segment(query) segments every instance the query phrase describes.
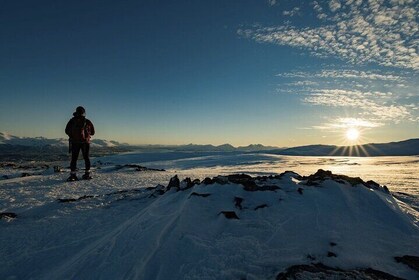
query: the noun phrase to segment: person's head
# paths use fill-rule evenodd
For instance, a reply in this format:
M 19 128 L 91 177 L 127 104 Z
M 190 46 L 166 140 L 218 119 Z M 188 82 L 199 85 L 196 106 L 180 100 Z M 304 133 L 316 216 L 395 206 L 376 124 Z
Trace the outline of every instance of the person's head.
M 86 115 L 86 111 L 85 111 L 84 107 L 80 106 L 79 105 L 76 109 L 75 113 L 72 114 L 75 116 L 84 116 Z

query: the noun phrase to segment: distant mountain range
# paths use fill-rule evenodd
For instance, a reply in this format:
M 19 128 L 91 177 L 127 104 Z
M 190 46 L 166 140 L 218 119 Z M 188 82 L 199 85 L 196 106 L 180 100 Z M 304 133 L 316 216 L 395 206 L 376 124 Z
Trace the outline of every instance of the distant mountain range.
M 5 133 L 0 132 L 0 145 L 4 145 L 23 146 L 30 146 L 39 147 L 44 146 L 61 147 L 68 146 L 68 140 L 63 138 L 54 139 L 50 139 L 42 137 L 19 137 L 15 136 Z M 121 146 L 125 146 L 128 144 L 122 144 L 116 141 L 111 141 L 99 139 L 92 139 L 92 146 L 101 148 Z
M 239 151 L 246 152 L 271 150 L 278 149 L 278 147 L 266 146 L 259 144 L 252 144 L 247 146 L 235 147 L 229 144 L 225 144 L 217 146 L 211 145 L 198 145 L 194 144 L 182 145 L 129 145 L 125 143 L 120 143 L 116 141 L 111 141 L 99 139 L 92 139 L 92 147 L 98 148 L 117 147 L 128 147 L 132 149 L 151 150 L 167 150 L 191 152 L 196 151 L 213 152 L 226 152 Z M 0 145 L 24 146 L 31 147 L 42 147 L 46 146 L 57 147 L 68 147 L 68 140 L 63 138 L 55 139 L 50 139 L 42 137 L 19 137 L 0 132 Z
M 44 161 L 51 161 L 68 160 L 68 140 L 63 138 L 57 139 L 50 139 L 42 137 L 19 137 L 0 132 L 0 161 L 25 161 L 29 160 Z M 98 139 L 94 139 L 91 144 L 93 148 L 91 152 L 92 156 L 100 156 L 130 151 L 133 149 L 126 144 L 122 144 L 118 142 Z
M 411 139 L 403 141 L 386 143 L 374 143 L 352 146 L 318 145 L 311 145 L 286 148 L 282 148 L 257 144 L 253 144 L 246 146 L 235 147 L 229 144 L 217 145 L 198 145 L 194 144 L 182 145 L 130 145 L 113 141 L 97 139 L 92 139 L 92 147 L 104 154 L 107 150 L 115 152 L 140 150 L 145 152 L 150 151 L 203 152 L 261 152 L 282 155 L 315 156 L 396 156 L 419 155 L 419 139 Z M 27 137 L 19 137 L 0 132 L 0 152 L 12 151 L 16 154 L 20 152 L 37 150 L 38 151 L 64 151 L 68 144 L 68 140 L 63 138 L 57 139 L 49 139 L 42 137 L 37 137 L 33 138 Z
M 195 152 L 207 152 L 211 151 L 216 152 L 259 152 L 276 154 L 281 155 L 317 156 L 359 156 L 363 157 L 368 156 L 396 156 L 419 155 L 419 139 L 410 139 L 404 141 L 385 143 L 373 143 L 360 145 L 350 146 L 322 145 L 311 145 L 286 148 L 281 148 L 269 146 L 264 146 L 260 144 L 255 144 L 239 147 L 235 147 L 229 144 L 225 144 L 217 146 L 211 145 L 195 145 L 193 144 L 177 146 L 161 146 L 176 151 Z M 141 146 L 142 149 L 147 149 L 147 146 Z
M 370 156 L 398 156 L 419 155 L 419 139 L 411 139 L 403 141 L 386 143 L 374 143 L 352 146 L 319 145 L 310 145 L 269 151 L 269 152 L 282 155 L 316 156 L 363 156 L 361 157 Z

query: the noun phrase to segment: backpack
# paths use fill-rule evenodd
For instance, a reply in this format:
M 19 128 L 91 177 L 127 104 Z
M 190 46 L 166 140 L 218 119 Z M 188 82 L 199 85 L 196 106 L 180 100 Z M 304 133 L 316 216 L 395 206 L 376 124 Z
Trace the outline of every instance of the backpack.
M 87 124 L 87 120 L 84 118 L 74 118 L 71 133 L 71 138 L 73 142 L 88 142 L 90 138 L 90 130 L 88 125 Z

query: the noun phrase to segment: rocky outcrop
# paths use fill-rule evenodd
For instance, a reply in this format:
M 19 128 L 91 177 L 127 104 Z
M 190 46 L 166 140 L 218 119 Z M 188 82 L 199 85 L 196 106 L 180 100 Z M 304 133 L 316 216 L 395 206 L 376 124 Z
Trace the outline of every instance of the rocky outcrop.
M 132 169 L 136 171 L 166 171 L 163 169 L 159 169 L 149 168 L 142 166 L 134 164 L 126 164 L 124 165 L 117 165 L 115 166 L 115 170 L 128 169 Z
M 233 211 L 221 211 L 220 214 L 223 214 L 225 218 L 230 219 L 239 219 L 239 218 L 235 212 Z
M 12 220 L 16 218 L 17 218 L 17 214 L 12 212 L 4 212 L 0 213 L 0 219 L 4 219 L 8 221 Z
M 177 175 L 175 175 L 175 176 L 171 178 L 166 188 L 166 192 L 167 191 L 171 189 L 180 190 L 180 181 Z
M 78 198 L 68 198 L 58 199 L 58 202 L 63 203 L 79 201 L 90 198 L 99 197 L 97 196 L 89 195 L 86 195 L 82 196 Z
M 334 174 L 330 171 L 322 170 L 324 169 L 319 169 L 316 173 L 308 176 L 300 176 L 298 179 L 305 181 L 304 184 L 310 186 L 317 186 L 321 183 L 326 180 L 333 180 L 339 183 L 343 184 L 348 183 L 353 186 L 362 185 L 368 188 L 372 189 L 379 190 L 389 193 L 389 189 L 385 186 L 381 186 L 377 183 L 371 180 L 367 181 L 368 182 L 363 181 L 360 177 L 352 177 L 344 175 Z
M 189 178 L 184 179 L 183 181 L 175 184 L 178 180 L 177 174 L 171 178 L 167 190 L 175 186 L 179 190 L 186 190 L 200 184 L 207 185 L 217 184 L 221 185 L 232 184 L 238 184 L 243 186 L 244 190 L 249 191 L 274 191 L 280 189 L 280 187 L 273 184 L 267 185 L 266 182 L 270 180 L 281 179 L 286 175 L 302 181 L 301 184 L 308 186 L 319 186 L 324 180 L 333 180 L 339 183 L 344 184 L 348 183 L 349 185 L 354 186 L 361 185 L 368 188 L 383 191 L 389 194 L 389 192 L 386 186 L 381 186 L 377 183 L 371 180 L 366 182 L 358 177 L 353 177 L 342 175 L 334 174 L 330 171 L 319 169 L 316 173 L 308 176 L 303 176 L 291 171 L 287 171 L 278 175 L 260 176 L 255 177 L 245 174 L 235 174 L 224 176 L 217 176 L 212 178 L 206 177 L 202 182 L 198 179 L 192 180 Z M 297 190 L 299 194 L 303 195 L 303 188 L 298 188 Z
M 193 196 L 203 197 L 207 197 L 211 195 L 212 194 L 206 193 L 198 193 L 195 192 L 191 193 L 190 197 Z
M 398 262 L 400 262 L 407 265 L 411 268 L 419 272 L 419 257 L 417 256 L 403 255 L 405 256 L 399 257 L 395 257 L 395 260 Z
M 232 175 L 223 176 L 219 176 L 212 178 L 205 178 L 202 182 L 202 184 L 207 185 L 217 184 L 221 185 L 232 184 L 239 184 L 243 186 L 246 191 L 274 191 L 280 188 L 275 185 L 269 185 L 257 184 L 266 181 L 269 179 L 277 179 L 281 177 L 281 175 L 275 176 L 253 177 L 246 174 L 234 174 Z
M 279 273 L 276 278 L 277 280 L 306 279 L 337 279 L 354 280 L 359 279 L 382 280 L 402 280 L 402 279 L 387 273 L 377 270 L 371 268 L 351 270 L 344 270 L 327 266 L 321 263 L 315 263 L 317 264 L 303 265 L 295 265 L 290 267 L 284 272 Z

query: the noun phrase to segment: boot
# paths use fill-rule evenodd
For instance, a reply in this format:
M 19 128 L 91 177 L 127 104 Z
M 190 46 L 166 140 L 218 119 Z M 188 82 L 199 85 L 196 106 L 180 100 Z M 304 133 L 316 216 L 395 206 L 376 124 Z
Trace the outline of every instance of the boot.
M 93 179 L 92 178 L 90 174 L 90 171 L 86 171 L 84 175 L 83 174 L 82 179 L 87 180 Z
M 75 172 L 71 172 L 69 178 L 67 180 L 68 182 L 77 181 L 78 179 Z

